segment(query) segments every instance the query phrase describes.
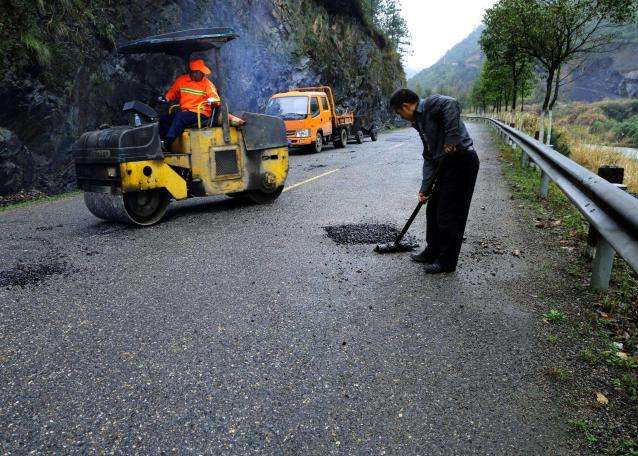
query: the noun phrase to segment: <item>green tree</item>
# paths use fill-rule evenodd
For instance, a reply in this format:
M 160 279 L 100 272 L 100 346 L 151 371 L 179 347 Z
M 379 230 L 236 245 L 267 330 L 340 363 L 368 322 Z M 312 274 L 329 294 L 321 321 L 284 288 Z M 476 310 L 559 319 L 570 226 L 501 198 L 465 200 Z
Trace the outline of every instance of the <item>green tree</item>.
M 540 116 L 541 140 L 544 135 L 544 116 L 549 115 L 549 127 L 547 137 L 547 144 L 551 142 L 552 110 L 557 100 L 562 82 L 566 79 L 564 75 L 565 69 L 569 63 L 588 54 L 601 51 L 615 38 L 616 28 L 632 19 L 638 7 L 638 0 L 498 0 L 500 1 L 486 12 L 484 21 L 490 33 L 532 58 L 545 72 L 545 91 Z
M 375 8 L 374 13 L 374 22 L 388 39 L 394 48 L 400 52 L 405 53 L 410 45 L 409 34 L 407 23 L 403 16 L 400 4 L 398 0 L 370 0 L 371 7 Z
M 516 110 L 519 93 L 524 99 L 525 87 L 529 86 L 529 82 L 533 77 L 533 70 L 532 59 L 519 48 L 516 43 L 508 39 L 502 28 L 494 27 L 489 27 L 484 30 L 479 41 L 482 48 L 488 60 L 494 65 L 501 65 L 509 71 L 508 79 L 504 81 L 504 89 L 509 90 L 509 93 L 505 94 L 505 98 L 511 102 L 511 107 L 512 111 Z

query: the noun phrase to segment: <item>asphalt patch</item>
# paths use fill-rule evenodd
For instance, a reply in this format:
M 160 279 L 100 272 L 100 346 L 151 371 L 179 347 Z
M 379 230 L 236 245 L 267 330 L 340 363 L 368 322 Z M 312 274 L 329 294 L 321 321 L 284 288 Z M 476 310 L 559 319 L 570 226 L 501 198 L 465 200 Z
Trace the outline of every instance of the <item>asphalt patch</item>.
M 40 263 L 32 265 L 19 265 L 15 268 L 7 270 L 0 271 L 0 287 L 18 286 L 23 287 L 31 284 L 35 284 L 44 280 L 49 276 L 61 274 L 67 271 L 66 263 L 58 262 L 51 262 L 47 263 Z
M 365 244 L 372 244 L 393 242 L 399 234 L 400 230 L 394 226 L 386 224 L 346 224 L 344 225 L 326 226 L 324 229 L 329 237 L 337 244 L 342 245 Z M 406 236 L 403 242 L 413 242 L 416 240 L 410 236 Z

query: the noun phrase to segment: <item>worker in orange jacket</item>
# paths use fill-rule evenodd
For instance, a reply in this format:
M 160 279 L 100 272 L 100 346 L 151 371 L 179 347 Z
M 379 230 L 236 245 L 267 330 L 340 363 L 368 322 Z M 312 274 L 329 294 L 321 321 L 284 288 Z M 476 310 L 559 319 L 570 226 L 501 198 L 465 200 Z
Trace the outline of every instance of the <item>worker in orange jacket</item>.
M 186 128 L 197 123 L 197 114 L 200 113 L 202 125 L 207 125 L 214 109 L 222 104 L 215 85 L 205 76 L 211 75 L 211 71 L 201 59 L 189 61 L 189 73 L 178 77 L 166 94 L 160 101 L 174 101 L 179 100 L 180 111 L 161 116 L 159 122 L 160 136 L 164 141 L 165 147 L 169 149 L 174 140 L 180 136 Z M 245 124 L 243 120 L 231 115 L 230 120 L 231 125 L 238 126 Z

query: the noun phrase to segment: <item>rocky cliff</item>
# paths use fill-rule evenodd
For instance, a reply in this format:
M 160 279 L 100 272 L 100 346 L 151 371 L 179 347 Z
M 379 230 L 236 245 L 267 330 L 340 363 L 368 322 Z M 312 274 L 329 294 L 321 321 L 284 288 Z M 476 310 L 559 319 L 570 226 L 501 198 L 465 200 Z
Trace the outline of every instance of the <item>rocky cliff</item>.
M 384 122 L 390 119 L 385 102 L 390 93 L 405 81 L 399 55 L 388 46 L 380 33 L 368 26 L 353 2 L 330 0 L 141 0 L 134 2 L 114 0 L 96 0 L 87 3 L 74 0 L 2 0 L 4 17 L 0 19 L 0 56 L 5 72 L 0 81 L 0 96 L 4 102 L 0 109 L 0 196 L 26 188 L 35 188 L 51 193 L 72 189 L 75 184 L 69 146 L 80 133 L 104 123 L 122 122 L 120 111 L 124 102 L 133 99 L 149 102 L 164 92 L 184 65 L 177 59 L 164 56 L 121 56 L 116 53 L 116 46 L 142 36 L 204 26 L 232 26 L 241 37 L 223 49 L 222 66 L 227 79 L 225 96 L 233 110 L 260 111 L 272 93 L 300 85 L 328 84 L 333 86 L 339 103 Z

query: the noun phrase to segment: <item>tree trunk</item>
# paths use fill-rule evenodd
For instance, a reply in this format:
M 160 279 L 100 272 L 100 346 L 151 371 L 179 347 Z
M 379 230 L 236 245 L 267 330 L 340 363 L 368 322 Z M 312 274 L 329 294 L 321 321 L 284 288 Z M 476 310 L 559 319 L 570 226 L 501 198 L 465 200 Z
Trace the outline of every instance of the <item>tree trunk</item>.
M 512 111 L 516 111 L 516 105 L 518 93 L 518 76 L 516 75 L 516 71 L 514 71 L 514 79 L 512 82 Z
M 546 85 L 546 92 L 543 104 L 541 110 L 539 122 L 540 122 L 539 129 L 539 140 L 541 143 L 545 142 L 545 124 L 544 120 L 551 98 L 552 92 L 555 73 L 555 69 L 553 68 L 548 69 L 548 73 Z
M 554 79 L 555 73 L 555 69 L 551 68 L 548 72 L 547 80 L 546 85 L 546 92 L 542 107 L 542 111 L 547 111 L 551 99 Z
M 546 143 L 547 145 L 551 144 L 552 135 L 553 119 L 553 109 L 558 97 L 560 85 L 561 67 L 559 67 L 556 74 L 555 84 L 553 96 L 549 106 L 549 116 L 548 131 Z

